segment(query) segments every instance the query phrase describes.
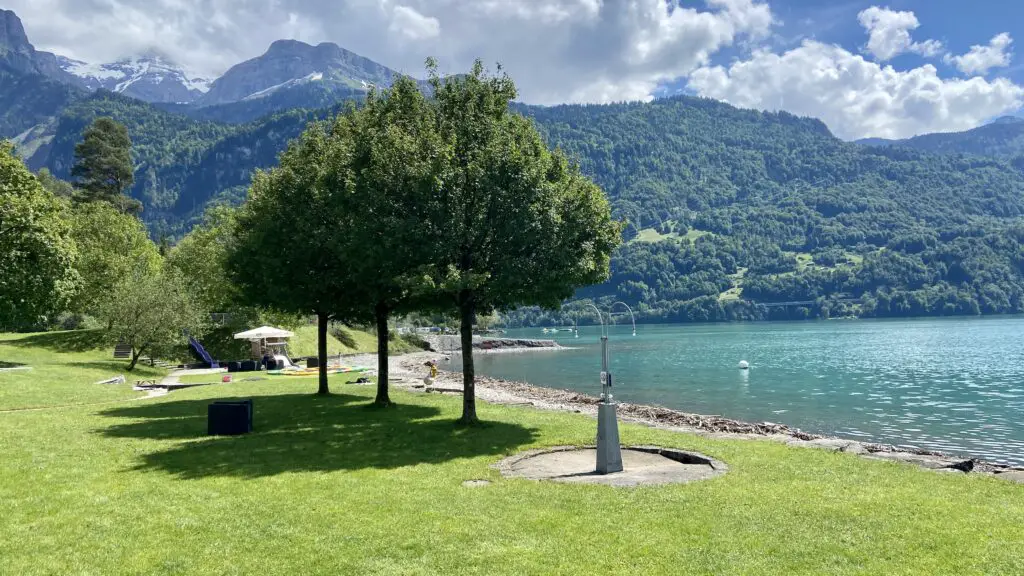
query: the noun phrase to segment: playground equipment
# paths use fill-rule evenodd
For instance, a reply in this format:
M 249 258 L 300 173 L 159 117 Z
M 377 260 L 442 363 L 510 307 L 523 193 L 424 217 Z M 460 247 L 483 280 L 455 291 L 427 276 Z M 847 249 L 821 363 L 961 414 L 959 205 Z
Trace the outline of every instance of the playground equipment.
M 212 368 L 216 368 L 218 367 L 217 363 L 197 340 L 193 337 L 189 335 L 189 344 L 191 349 L 196 356 Z

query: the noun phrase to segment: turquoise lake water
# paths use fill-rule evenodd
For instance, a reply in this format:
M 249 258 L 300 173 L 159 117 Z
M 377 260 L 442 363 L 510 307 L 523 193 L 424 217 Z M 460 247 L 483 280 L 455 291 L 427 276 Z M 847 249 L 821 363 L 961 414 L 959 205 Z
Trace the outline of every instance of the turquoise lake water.
M 1024 464 L 1024 317 L 991 318 L 724 324 L 712 325 L 641 325 L 634 337 L 630 326 L 616 325 L 610 331 L 610 352 L 616 399 L 628 402 L 660 405 L 689 412 L 718 415 L 739 420 L 780 422 L 811 432 L 973 456 L 1000 463 Z M 509 337 L 553 339 L 574 349 L 475 355 L 479 374 L 596 394 L 600 392 L 599 328 L 583 327 L 577 339 L 572 333 L 544 334 L 539 328 L 507 331 Z M 459 370 L 462 360 L 456 355 L 445 368 Z M 750 362 L 749 371 L 737 368 L 741 359 Z

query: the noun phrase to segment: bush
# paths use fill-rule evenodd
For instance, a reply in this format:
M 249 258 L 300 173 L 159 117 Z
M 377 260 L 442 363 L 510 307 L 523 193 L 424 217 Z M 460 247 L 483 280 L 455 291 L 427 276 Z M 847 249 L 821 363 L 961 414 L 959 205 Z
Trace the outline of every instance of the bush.
M 102 323 L 93 317 L 86 314 L 69 312 L 62 312 L 54 320 L 53 324 L 50 328 L 56 330 L 91 330 L 105 327 Z
M 332 336 L 347 348 L 354 349 L 358 349 L 358 344 L 351 333 L 347 330 L 345 326 L 334 324 L 332 324 L 329 329 L 330 336 Z
M 416 348 L 429 351 L 431 348 L 430 344 L 417 333 L 406 333 L 400 337 L 408 344 Z

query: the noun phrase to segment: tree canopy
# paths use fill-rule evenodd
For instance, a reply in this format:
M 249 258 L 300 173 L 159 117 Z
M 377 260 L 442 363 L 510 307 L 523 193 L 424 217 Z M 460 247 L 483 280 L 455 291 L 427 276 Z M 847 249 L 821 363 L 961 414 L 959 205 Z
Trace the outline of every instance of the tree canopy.
M 141 203 L 124 195 L 134 184 L 134 169 L 131 156 L 131 140 L 125 126 L 108 117 L 99 117 L 84 131 L 82 140 L 75 148 L 76 162 L 71 171 L 72 176 L 76 178 L 79 190 L 78 199 L 82 202 L 105 201 L 124 211 L 133 213 L 141 211 Z
M 15 155 L 10 143 L 0 142 L 0 329 L 22 329 L 36 327 L 64 309 L 78 288 L 78 275 L 74 270 L 77 254 L 66 219 L 63 204 L 44 189 L 37 179 Z
M 256 173 L 247 201 L 238 212 L 227 266 L 241 302 L 291 313 L 316 315 L 318 319 L 320 374 L 319 393 L 328 395 L 326 344 L 328 322 L 333 318 L 346 318 L 366 311 L 354 309 L 346 298 L 346 293 L 358 279 L 345 253 L 352 241 L 347 226 L 352 214 L 345 210 L 344 202 L 332 201 L 349 189 L 348 181 L 326 183 L 340 173 L 329 168 L 345 163 L 344 156 L 351 154 L 350 139 L 337 133 L 347 128 L 342 122 L 330 126 L 316 122 L 282 155 L 279 167 Z
M 511 112 L 509 105 L 516 95 L 514 83 L 506 75 L 489 76 L 479 61 L 468 75 L 441 78 L 431 69 L 438 133 L 450 150 L 443 168 L 440 189 L 411 208 L 432 222 L 428 239 L 434 251 L 431 270 L 437 303 L 443 307 L 457 310 L 461 318 L 464 388 L 463 422 L 476 422 L 472 333 L 476 314 L 525 305 L 557 307 L 579 287 L 606 280 L 611 253 L 620 241 L 620 226 L 611 219 L 610 207 L 601 189 L 582 174 L 560 151 L 550 152 L 531 120 Z
M 643 103 L 541 107 L 513 105 L 513 110 L 532 119 L 549 147 L 558 147 L 606 192 L 616 218 L 628 222 L 623 232 L 629 243 L 612 257 L 612 278 L 599 286 L 582 290 L 576 296 L 606 304 L 625 298 L 645 322 L 809 317 L 835 314 L 867 316 L 962 313 L 1012 313 L 1024 310 L 1017 294 L 1024 290 L 1024 273 L 1016 263 L 1020 246 L 1012 232 L 1024 216 L 1024 164 L 1013 153 L 984 147 L 954 148 L 1010 156 L 1004 159 L 953 154 L 941 155 L 895 146 L 877 149 L 839 141 L 820 121 L 786 114 L 743 110 L 712 100 L 680 96 Z M 51 147 L 25 142 L 26 151 L 35 151 L 32 167 L 48 166 L 57 177 L 66 177 L 83 130 L 98 116 L 111 116 L 130 128 L 138 178 L 131 194 L 147 203 L 143 216 L 153 234 L 178 238 L 200 219 L 206 206 L 242 201 L 255 169 L 274 165 L 281 150 L 313 120 L 329 118 L 339 109 L 292 110 L 236 126 L 196 120 L 115 94 L 98 92 L 68 105 L 57 123 Z M 532 308 L 506 317 L 514 324 L 564 322 L 570 317 Z M 1001 133 L 1020 128 L 1001 123 L 961 135 L 982 142 L 1008 142 Z M 922 286 L 911 271 L 920 266 L 928 269 L 928 282 Z M 774 307 L 786 301 L 814 302 L 808 306 Z M 896 266 L 884 252 L 899 253 L 902 264 Z
M 187 344 L 189 336 L 201 337 L 208 324 L 207 317 L 188 290 L 187 286 L 173 268 L 155 273 L 137 272 L 119 282 L 104 301 L 100 314 L 109 324 L 108 333 L 112 342 L 126 344 L 132 346 L 132 356 L 127 370 L 133 370 L 139 359 L 146 352 L 152 357 L 176 357 Z
M 71 304 L 72 311 L 95 315 L 117 284 L 130 277 L 155 273 L 159 268 L 161 260 L 157 247 L 150 239 L 143 224 L 135 217 L 124 213 L 106 202 L 94 202 L 76 206 L 70 215 L 71 235 L 78 249 L 79 257 L 76 266 L 82 280 L 81 288 Z

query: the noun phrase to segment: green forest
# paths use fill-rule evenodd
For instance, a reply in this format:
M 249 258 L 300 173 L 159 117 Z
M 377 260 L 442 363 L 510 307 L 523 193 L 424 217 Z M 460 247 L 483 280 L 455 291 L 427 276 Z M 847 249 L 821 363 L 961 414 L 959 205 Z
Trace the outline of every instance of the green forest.
M 514 106 L 516 111 L 532 119 L 549 145 L 563 150 L 607 193 L 616 219 L 624 222 L 624 245 L 613 255 L 611 280 L 579 291 L 561 312 L 527 308 L 503 315 L 509 325 L 571 324 L 576 300 L 594 300 L 607 307 L 618 300 L 631 305 L 641 321 L 668 322 L 1015 313 L 1024 311 L 1024 175 L 1012 155 L 939 154 L 902 145 L 868 146 L 837 140 L 820 121 L 786 114 L 743 110 L 712 100 L 681 96 L 644 103 L 604 105 Z M 132 139 L 136 182 L 130 194 L 144 203 L 143 219 L 154 238 L 181 239 L 211 205 L 240 203 L 256 170 L 274 165 L 279 154 L 311 120 L 329 117 L 347 105 L 281 111 L 243 124 L 250 114 L 225 106 L 201 119 L 102 91 L 73 101 L 45 132 L 22 141 L 31 169 L 48 168 L 55 176 L 68 179 L 76 145 L 86 124 L 107 115 L 127 126 Z

